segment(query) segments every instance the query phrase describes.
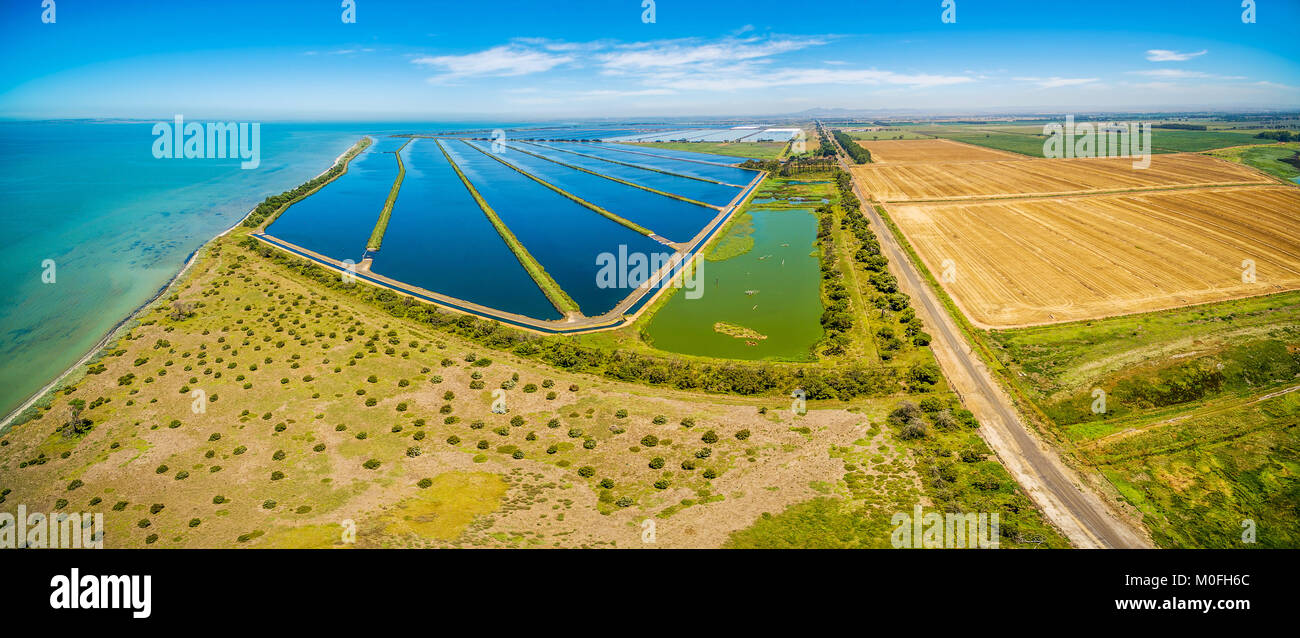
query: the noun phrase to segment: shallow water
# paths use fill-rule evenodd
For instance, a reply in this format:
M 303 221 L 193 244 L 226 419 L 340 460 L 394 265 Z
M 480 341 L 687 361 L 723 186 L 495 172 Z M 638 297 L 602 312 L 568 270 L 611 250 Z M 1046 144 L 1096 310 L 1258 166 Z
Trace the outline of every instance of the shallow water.
M 0 293 L 6 301 L 0 308 L 0 405 L 6 412 L 71 365 L 117 323 L 164 285 L 201 244 L 235 223 L 263 198 L 297 186 L 324 170 L 366 132 L 410 129 L 407 124 L 341 124 L 263 123 L 261 127 L 261 163 L 257 169 L 241 170 L 237 159 L 154 159 L 152 122 L 40 121 L 0 123 L 0 192 L 6 194 L 0 206 L 0 243 L 6 258 L 0 262 Z M 43 261 L 54 261 L 55 284 L 42 283 Z
M 655 315 L 646 330 L 655 348 L 675 352 L 735 359 L 804 361 L 812 359 L 811 349 L 821 337 L 820 268 L 812 249 L 816 236 L 816 218 L 808 209 L 752 210 L 754 247 L 747 253 L 722 261 L 705 261 L 702 273 L 704 291 L 699 299 L 689 299 L 677 292 Z M 750 341 L 714 331 L 715 322 L 726 322 L 754 330 L 768 338 Z

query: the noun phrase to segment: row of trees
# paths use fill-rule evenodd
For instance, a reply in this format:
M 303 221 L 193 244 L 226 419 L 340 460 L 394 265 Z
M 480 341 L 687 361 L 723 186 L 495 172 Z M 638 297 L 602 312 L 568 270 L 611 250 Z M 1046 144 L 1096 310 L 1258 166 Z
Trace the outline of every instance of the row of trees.
M 839 144 L 855 163 L 860 164 L 870 163 L 872 159 L 869 151 L 860 145 L 851 137 L 846 133 L 841 130 L 833 130 L 832 133 Z
M 1255 135 L 1256 138 L 1263 139 L 1269 139 L 1281 142 L 1300 141 L 1300 133 L 1283 130 L 1277 131 L 1264 131 Z
M 683 389 L 743 395 L 783 394 L 802 387 L 812 399 L 840 398 L 846 400 L 861 396 L 881 396 L 896 393 L 907 379 L 907 372 L 892 367 L 855 365 L 838 368 L 821 369 L 795 364 L 708 362 L 665 356 L 652 356 L 580 345 L 565 336 L 540 336 L 515 330 L 492 320 L 446 311 L 385 289 L 342 281 L 338 274 L 314 263 L 273 249 L 247 236 L 240 245 L 327 288 L 371 304 L 394 316 L 425 324 L 493 349 L 510 351 L 521 357 L 534 358 L 561 369 L 599 375 L 612 379 Z

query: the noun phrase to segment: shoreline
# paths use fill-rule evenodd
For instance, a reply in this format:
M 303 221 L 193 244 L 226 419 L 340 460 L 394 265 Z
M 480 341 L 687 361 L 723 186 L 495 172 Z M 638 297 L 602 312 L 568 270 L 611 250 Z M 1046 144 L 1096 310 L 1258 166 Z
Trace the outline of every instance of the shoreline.
M 257 210 L 257 203 L 242 216 L 222 232 L 207 239 L 189 254 L 178 271 L 158 288 L 155 293 L 117 322 L 76 361 L 6 414 L 0 421 L 0 435 L 5 434 L 11 427 L 12 422 L 25 411 L 55 389 L 65 380 L 107 346 L 118 338 L 119 334 L 131 321 L 136 319 L 163 297 L 190 269 L 198 259 L 202 252 L 216 241 L 235 230 Z M 327 168 L 311 179 L 322 176 L 335 166 L 353 147 L 349 146 L 333 160 Z

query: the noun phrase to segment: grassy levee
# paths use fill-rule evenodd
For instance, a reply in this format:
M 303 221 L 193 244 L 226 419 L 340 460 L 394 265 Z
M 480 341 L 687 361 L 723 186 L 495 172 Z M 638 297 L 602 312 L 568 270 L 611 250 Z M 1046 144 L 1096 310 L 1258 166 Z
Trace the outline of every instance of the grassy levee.
M 405 172 L 404 166 L 400 153 L 412 140 L 408 139 L 395 153 L 398 165 L 398 173 L 387 197 L 378 219 L 367 244 L 367 250 L 379 250 L 391 217 L 392 210 L 401 188 Z
M 523 266 L 555 307 L 563 313 L 580 312 L 579 306 L 559 285 L 528 251 L 508 227 L 487 203 L 439 141 L 438 145 L 447 160 L 480 208 Z
M 678 195 L 641 185 L 574 165 L 540 155 L 515 146 L 508 147 L 525 154 L 575 170 L 613 181 L 632 187 L 700 206 L 721 211 L 721 207 L 716 206 Z
M 550 150 L 566 153 L 619 165 L 663 174 L 671 176 L 704 182 L 729 186 L 743 186 L 707 178 L 683 174 L 648 166 L 631 163 L 579 152 L 571 150 L 545 146 L 530 142 L 522 142 L 534 146 L 538 146 Z
M 528 172 L 508 161 L 503 159 L 495 154 L 484 150 L 466 141 L 467 145 L 523 175 L 561 195 L 601 215 L 642 235 L 650 236 L 654 234 L 651 230 L 637 224 L 599 206 L 589 202 L 550 183 Z
M 340 157 L 338 161 L 323 173 L 291 190 L 267 198 L 250 212 L 242 222 L 243 226 L 263 230 L 291 205 L 315 193 L 332 181 L 346 174 L 350 161 L 371 145 L 374 141 L 368 136 L 362 138 Z

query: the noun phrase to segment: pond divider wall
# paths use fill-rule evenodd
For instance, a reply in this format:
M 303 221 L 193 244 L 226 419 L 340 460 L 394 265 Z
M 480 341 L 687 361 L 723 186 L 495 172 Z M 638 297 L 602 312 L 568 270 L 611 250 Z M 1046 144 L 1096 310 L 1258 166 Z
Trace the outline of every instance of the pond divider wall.
M 394 152 L 398 165 L 398 173 L 387 197 L 376 224 L 368 241 L 366 249 L 370 251 L 375 251 L 380 249 L 384 235 L 391 218 L 391 214 L 404 179 L 405 169 L 400 154 L 405 147 L 411 143 L 412 139 L 408 139 Z
M 480 194 L 444 147 L 441 140 L 435 140 L 443 154 L 479 207 L 522 265 L 557 309 L 566 315 L 580 312 L 579 306 L 563 289 L 528 251 L 520 241 Z

